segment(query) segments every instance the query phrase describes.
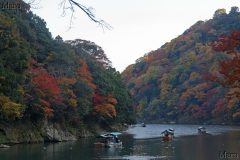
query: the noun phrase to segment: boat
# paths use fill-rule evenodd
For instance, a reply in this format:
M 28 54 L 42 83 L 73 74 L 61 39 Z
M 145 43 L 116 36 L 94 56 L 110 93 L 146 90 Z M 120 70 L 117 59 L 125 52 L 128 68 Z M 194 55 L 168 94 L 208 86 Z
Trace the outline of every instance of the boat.
M 93 143 L 96 145 L 94 146 L 103 147 L 109 148 L 116 147 L 122 147 L 122 142 L 119 140 L 118 135 L 122 134 L 118 132 L 112 132 L 110 133 L 101 134 L 98 138 L 100 138 L 99 142 Z
M 10 148 L 10 146 L 9 145 L 1 144 L 0 143 L 0 148 Z
M 146 124 L 144 123 L 141 124 L 142 127 L 146 127 Z
M 199 127 L 198 128 L 198 135 L 210 135 L 212 134 L 207 133 L 206 128 L 201 126 Z
M 169 141 L 173 140 L 174 136 L 174 129 L 169 128 L 171 129 L 166 130 L 161 133 L 162 135 L 162 140 L 165 141 Z

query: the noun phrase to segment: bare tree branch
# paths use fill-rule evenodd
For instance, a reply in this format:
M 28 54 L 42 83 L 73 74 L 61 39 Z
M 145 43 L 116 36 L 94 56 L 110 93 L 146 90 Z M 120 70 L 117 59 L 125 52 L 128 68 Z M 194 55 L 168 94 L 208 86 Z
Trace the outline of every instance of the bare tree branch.
M 92 21 L 96 23 L 100 26 L 101 26 L 104 31 L 104 28 L 106 28 L 110 30 L 111 28 L 112 30 L 112 26 L 108 24 L 108 23 L 101 19 L 98 19 L 93 12 L 93 8 L 91 7 L 87 7 L 81 4 L 75 0 L 62 0 L 62 3 L 61 1 L 60 5 L 62 8 L 63 9 L 62 16 L 65 16 L 66 15 L 66 11 L 68 8 L 71 12 L 70 27 L 71 29 L 73 21 L 75 10 L 76 7 L 82 10 L 90 19 Z
M 84 12 L 92 22 L 97 23 L 103 30 L 103 32 L 105 28 L 111 30 L 112 28 L 112 26 L 103 20 L 96 17 L 94 13 L 93 12 L 93 8 L 91 7 L 87 7 L 83 5 L 79 2 L 76 1 L 78 0 L 61 0 L 60 7 L 61 9 L 62 7 L 62 15 L 63 17 L 66 16 L 66 10 L 70 10 L 71 11 L 71 15 L 69 29 L 71 29 L 73 22 L 75 10 L 75 8 L 78 8 Z M 32 6 L 31 7 L 35 6 L 34 8 L 39 4 L 41 0 L 22 0 L 24 1 L 28 4 Z

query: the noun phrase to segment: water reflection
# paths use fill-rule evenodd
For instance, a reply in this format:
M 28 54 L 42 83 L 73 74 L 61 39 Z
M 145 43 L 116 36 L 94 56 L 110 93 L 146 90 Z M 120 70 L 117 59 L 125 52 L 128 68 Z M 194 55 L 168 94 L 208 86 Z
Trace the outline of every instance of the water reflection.
M 197 136 L 196 134 L 185 136 L 179 136 L 170 142 L 162 142 L 160 138 L 155 136 L 159 133 L 158 129 L 139 132 L 135 132 L 135 133 L 148 136 L 146 137 L 148 138 L 136 139 L 137 135 L 127 134 L 119 137 L 123 143 L 123 148 L 113 148 L 95 147 L 94 143 L 97 139 L 82 139 L 76 142 L 72 142 L 49 144 L 29 144 L 15 145 L 8 149 L 0 149 L 0 159 L 3 160 L 99 160 L 104 159 L 108 160 L 110 159 L 117 160 L 115 159 L 124 160 L 194 160 L 220 160 L 220 153 L 236 153 L 240 158 L 240 131 L 226 130 L 224 134 L 219 134 L 211 136 Z M 187 128 L 190 130 L 191 126 L 182 126 L 182 128 Z M 192 128 L 192 132 L 196 132 L 195 128 Z M 146 129 L 152 126 L 147 125 Z M 176 131 L 181 131 L 178 127 Z M 223 130 L 218 128 L 216 131 Z M 154 135 L 152 137 L 146 134 Z M 139 131 L 139 128 L 135 129 Z M 235 160 L 240 160 L 239 158 Z
M 211 136 L 191 136 L 179 138 L 179 139 L 176 144 L 176 150 L 175 159 L 180 160 L 193 160 L 191 159 L 200 160 L 215 160 L 221 159 L 220 154 L 220 153 L 225 151 L 229 153 L 234 153 L 238 154 L 239 157 L 240 155 L 240 149 L 239 151 L 240 145 L 240 133 L 238 132 L 230 132 L 221 135 Z

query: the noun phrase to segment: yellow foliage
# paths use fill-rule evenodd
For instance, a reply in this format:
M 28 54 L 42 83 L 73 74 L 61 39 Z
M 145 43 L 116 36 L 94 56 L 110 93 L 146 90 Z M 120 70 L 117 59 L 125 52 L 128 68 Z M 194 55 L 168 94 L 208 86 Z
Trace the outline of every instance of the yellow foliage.
M 11 100 L 7 97 L 5 96 L 0 96 L 0 106 L 2 106 L 9 101 Z
M 192 72 L 190 75 L 190 76 L 189 80 L 193 80 L 197 78 L 198 76 L 199 78 L 199 74 L 195 72 Z
M 60 78 L 56 81 L 60 84 L 69 85 L 74 85 L 76 83 L 76 79 L 72 78 L 64 77 Z
M 239 103 L 239 99 L 237 97 L 233 97 L 229 99 L 227 106 L 229 109 L 234 107 L 237 103 L 238 101 Z
M 23 107 L 22 105 L 11 101 L 9 97 L 4 96 L 0 96 L 0 107 L 1 115 L 5 118 L 13 120 L 20 118 L 23 116 Z
M 234 113 L 232 117 L 235 119 L 236 119 L 240 118 L 240 112 L 235 112 L 237 113 Z
M 69 89 L 68 88 L 66 92 L 68 96 L 72 98 L 76 98 L 76 96 L 73 91 L 74 90 Z
M 74 108 L 77 107 L 77 100 L 73 98 L 71 98 L 68 100 L 68 104 L 69 106 Z
M 21 95 L 24 95 L 25 91 L 24 93 L 24 88 L 20 85 L 18 85 L 17 90 Z

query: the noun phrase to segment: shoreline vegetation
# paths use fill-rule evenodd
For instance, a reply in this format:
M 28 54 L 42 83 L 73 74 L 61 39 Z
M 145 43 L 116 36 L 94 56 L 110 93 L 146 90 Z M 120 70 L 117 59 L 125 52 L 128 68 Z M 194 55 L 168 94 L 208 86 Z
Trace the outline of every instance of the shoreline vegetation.
M 46 26 L 46 22 L 38 16 L 32 13 L 29 6 L 19 12 L 13 9 L 0 9 L 0 144 L 11 143 L 9 144 L 22 143 L 53 142 L 76 140 L 82 137 L 94 136 L 104 131 L 113 131 L 121 129 L 121 124 L 130 124 L 135 122 L 133 107 L 131 96 L 122 80 L 121 74 L 113 67 L 110 61 L 102 48 L 93 42 L 80 39 L 70 40 L 64 40 L 59 36 L 54 37 Z M 11 3 L 21 3 L 27 5 L 23 0 L 11 0 Z M 16 7 L 10 6 L 6 5 L 6 7 Z

